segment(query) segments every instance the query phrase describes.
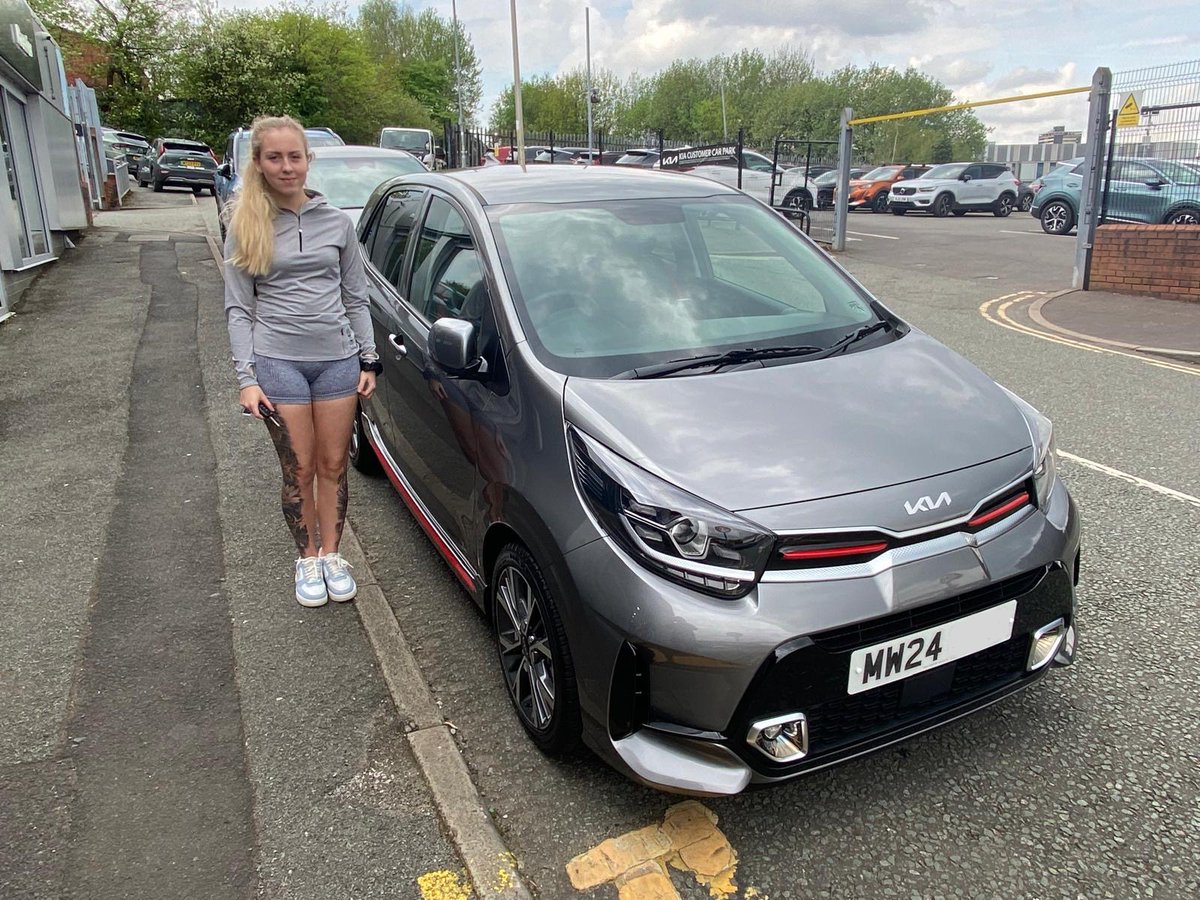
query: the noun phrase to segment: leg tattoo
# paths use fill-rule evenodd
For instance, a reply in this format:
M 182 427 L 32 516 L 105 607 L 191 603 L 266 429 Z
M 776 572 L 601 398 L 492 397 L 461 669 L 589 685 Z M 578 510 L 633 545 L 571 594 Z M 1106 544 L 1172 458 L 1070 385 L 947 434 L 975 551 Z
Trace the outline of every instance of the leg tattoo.
M 337 545 L 340 549 L 340 541 L 344 527 L 348 504 L 348 474 L 344 467 L 338 480 L 337 497 L 337 508 L 336 537 Z
M 281 494 L 281 502 L 283 515 L 301 556 L 305 555 L 309 542 L 308 529 L 303 516 L 302 492 L 299 476 L 299 462 L 292 446 L 286 426 L 282 423 L 278 426 L 268 423 L 268 428 L 280 460 L 283 479 Z

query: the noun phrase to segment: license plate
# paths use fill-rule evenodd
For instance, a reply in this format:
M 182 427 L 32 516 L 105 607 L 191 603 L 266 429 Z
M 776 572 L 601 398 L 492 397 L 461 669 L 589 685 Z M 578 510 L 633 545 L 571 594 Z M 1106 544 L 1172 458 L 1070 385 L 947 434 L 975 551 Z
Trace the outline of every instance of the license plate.
M 197 161 L 193 160 L 185 160 L 181 163 L 184 167 L 195 168 L 201 168 L 202 164 Z
M 1012 637 L 1017 601 L 1013 601 L 931 628 L 889 641 L 854 651 L 851 657 L 847 692 L 853 695 L 924 672 L 968 656 L 1008 640 Z

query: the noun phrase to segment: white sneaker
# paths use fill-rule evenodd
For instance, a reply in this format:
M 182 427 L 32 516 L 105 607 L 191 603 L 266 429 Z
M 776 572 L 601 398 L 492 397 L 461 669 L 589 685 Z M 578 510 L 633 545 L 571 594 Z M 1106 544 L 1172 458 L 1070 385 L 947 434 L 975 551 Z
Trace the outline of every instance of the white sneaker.
M 306 557 L 297 559 L 295 565 L 295 594 L 297 602 L 301 605 L 307 607 L 318 607 L 326 604 L 328 597 L 325 580 L 322 572 L 322 568 L 318 557 Z
M 357 586 L 355 580 L 348 570 L 351 566 L 340 553 L 332 553 L 319 556 L 324 575 L 324 582 L 327 589 L 328 597 L 336 602 L 345 602 L 355 598 L 357 590 Z

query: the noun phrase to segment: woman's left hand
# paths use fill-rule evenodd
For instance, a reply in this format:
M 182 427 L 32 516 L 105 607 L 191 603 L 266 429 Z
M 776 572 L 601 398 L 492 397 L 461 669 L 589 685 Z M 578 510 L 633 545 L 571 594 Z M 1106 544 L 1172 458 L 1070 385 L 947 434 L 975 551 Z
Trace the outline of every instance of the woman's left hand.
M 374 372 L 362 371 L 360 374 L 357 390 L 358 395 L 365 399 L 370 398 L 376 390 L 377 377 Z

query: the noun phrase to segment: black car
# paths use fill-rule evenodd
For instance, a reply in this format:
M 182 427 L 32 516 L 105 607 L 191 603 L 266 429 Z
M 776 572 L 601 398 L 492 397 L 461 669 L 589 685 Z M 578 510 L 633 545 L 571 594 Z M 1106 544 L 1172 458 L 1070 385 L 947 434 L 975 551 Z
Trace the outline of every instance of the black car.
M 197 196 L 205 189 L 215 195 L 214 181 L 217 165 L 210 152 L 199 149 L 165 149 L 161 156 L 147 155 L 136 173 L 140 187 L 151 185 L 155 191 L 161 191 L 167 186 L 190 187 Z
M 823 210 L 832 208 L 834 204 L 834 197 L 837 180 L 837 170 L 833 169 L 818 175 L 812 182 L 817 188 L 816 208 Z M 852 180 L 862 177 L 867 170 L 859 167 L 851 167 L 848 177 Z

